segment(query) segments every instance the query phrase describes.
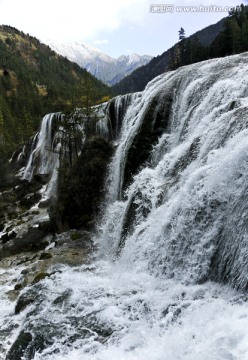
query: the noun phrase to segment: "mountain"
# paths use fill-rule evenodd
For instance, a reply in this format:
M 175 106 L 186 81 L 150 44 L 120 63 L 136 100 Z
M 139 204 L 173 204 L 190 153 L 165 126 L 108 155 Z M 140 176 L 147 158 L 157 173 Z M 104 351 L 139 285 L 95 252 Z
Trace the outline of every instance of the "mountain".
M 100 360 L 248 360 L 248 240 L 248 52 L 237 55 L 195 63 L 161 75 L 151 81 L 143 92 L 119 96 L 100 107 L 105 116 L 101 116 L 100 125 L 115 143 L 111 150 L 111 142 L 95 137 L 85 140 L 82 152 L 58 194 L 60 201 L 57 211 L 57 219 L 72 230 L 61 233 L 49 230 L 45 209 L 37 206 L 29 211 L 23 207 L 33 201 L 36 194 L 41 195 L 34 183 L 15 185 L 10 192 L 0 191 L 0 206 L 5 203 L 12 221 L 4 224 L 5 233 L 0 244 L 0 265 L 1 283 L 0 302 L 1 314 L 0 319 L 1 351 L 2 359 L 11 360 Z M 43 150 L 54 135 L 53 127 L 41 126 Z M 89 216 L 89 206 L 93 213 L 100 196 L 102 200 L 94 219 Z M 36 158 L 31 166 L 42 169 L 42 162 Z M 70 225 L 73 219 L 82 221 L 76 229 Z M 10 205 L 17 207 L 16 213 L 9 209 Z M 55 155 L 50 152 L 42 153 L 47 157 Z M 41 124 L 48 124 L 47 116 Z
M 115 94 L 124 94 L 143 90 L 149 81 L 166 71 L 171 70 L 170 67 L 171 59 L 173 58 L 176 45 L 166 51 L 162 54 L 158 56 L 153 58 L 148 64 L 141 67 L 137 69 L 118 83 L 113 86 L 112 88 Z M 213 25 L 211 25 L 197 32 L 188 38 L 194 41 L 197 38 L 202 46 L 209 46 L 217 36 L 223 28 L 225 18 Z
M 92 46 L 84 44 L 85 43 L 74 42 L 66 44 L 60 44 L 53 41 L 48 40 L 47 42 L 52 49 L 56 52 L 66 57 L 70 60 L 76 63 L 80 66 L 84 68 L 97 78 L 102 81 L 110 85 L 113 85 L 119 81 L 139 67 L 144 65 L 148 63 L 153 57 L 146 55 L 141 56 L 137 54 L 123 55 L 116 59 L 111 57 Z
M 48 112 L 59 111 L 63 110 L 66 106 L 76 104 L 86 93 L 86 84 L 90 83 L 94 89 L 94 100 L 102 99 L 102 97 L 111 93 L 110 88 L 101 82 L 79 66 L 51 50 L 47 45 L 43 44 L 37 39 L 14 28 L 9 26 L 2 25 L 0 28 L 0 65 L 2 69 L 0 72 L 0 138 L 1 154 L 5 149 L 13 148 L 18 144 L 24 141 L 36 130 L 41 118 Z

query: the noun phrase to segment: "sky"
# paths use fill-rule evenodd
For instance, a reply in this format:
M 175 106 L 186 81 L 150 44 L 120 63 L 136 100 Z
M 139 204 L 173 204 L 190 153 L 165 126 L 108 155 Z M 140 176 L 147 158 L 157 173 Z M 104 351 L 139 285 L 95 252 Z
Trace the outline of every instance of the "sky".
M 128 0 L 11 0 L 0 0 L 0 24 L 12 26 L 39 39 L 44 43 L 49 39 L 58 43 L 81 42 L 92 45 L 111 56 L 116 57 L 125 54 L 135 53 L 156 56 L 162 53 L 178 41 L 178 31 L 182 26 L 188 36 L 201 29 L 218 21 L 228 15 L 228 7 L 234 7 L 242 3 L 235 0 Z M 243 3 L 248 5 L 248 0 L 244 0 Z

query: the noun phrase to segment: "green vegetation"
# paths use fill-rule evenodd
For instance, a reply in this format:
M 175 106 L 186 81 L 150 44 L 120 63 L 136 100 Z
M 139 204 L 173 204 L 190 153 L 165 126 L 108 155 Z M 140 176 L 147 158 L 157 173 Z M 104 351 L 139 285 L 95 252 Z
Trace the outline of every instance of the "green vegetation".
M 211 57 L 231 55 L 240 53 L 248 50 L 248 7 L 242 4 L 234 10 L 229 13 L 229 18 L 226 20 L 224 29 L 212 44 L 210 48 L 210 55 Z
M 87 100 L 87 92 L 90 88 L 94 88 L 94 93 L 91 97 L 95 103 L 103 101 L 111 95 L 110 89 L 81 68 L 76 64 L 57 54 L 48 47 L 35 38 L 23 33 L 12 27 L 4 25 L 0 27 L 0 148 L 1 154 L 9 154 L 16 146 L 25 142 L 37 130 L 41 119 L 46 113 L 66 110 Z

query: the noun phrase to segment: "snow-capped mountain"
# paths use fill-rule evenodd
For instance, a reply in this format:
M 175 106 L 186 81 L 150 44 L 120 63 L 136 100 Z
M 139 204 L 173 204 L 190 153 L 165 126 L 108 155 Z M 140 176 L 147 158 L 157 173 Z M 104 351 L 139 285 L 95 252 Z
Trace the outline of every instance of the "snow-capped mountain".
M 66 57 L 70 60 L 76 63 L 80 66 L 86 69 L 93 75 L 102 81 L 110 85 L 114 85 L 115 84 L 139 67 L 147 64 L 152 58 L 151 56 L 147 55 L 142 56 L 137 54 L 123 55 L 116 59 L 109 56 L 98 49 L 90 45 L 82 43 L 76 42 L 66 44 L 62 44 L 58 43 L 48 40 L 47 43 L 54 51 Z

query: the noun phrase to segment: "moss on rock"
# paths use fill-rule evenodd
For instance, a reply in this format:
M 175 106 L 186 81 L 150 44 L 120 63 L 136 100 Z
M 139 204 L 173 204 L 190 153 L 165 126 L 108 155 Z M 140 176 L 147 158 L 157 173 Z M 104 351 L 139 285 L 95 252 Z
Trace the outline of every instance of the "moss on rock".
M 39 273 L 35 276 L 33 280 L 33 284 L 35 284 L 44 279 L 47 277 L 49 277 L 51 274 L 45 272 L 41 272 Z

